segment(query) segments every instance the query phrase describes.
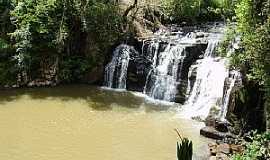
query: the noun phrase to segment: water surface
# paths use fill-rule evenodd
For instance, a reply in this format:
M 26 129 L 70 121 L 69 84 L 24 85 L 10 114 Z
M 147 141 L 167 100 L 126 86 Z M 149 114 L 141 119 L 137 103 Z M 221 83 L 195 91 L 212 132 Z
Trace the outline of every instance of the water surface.
M 201 123 L 175 117 L 177 105 L 166 106 L 147 103 L 144 98 L 135 96 L 129 92 L 120 92 L 110 91 L 90 86 L 77 85 L 53 88 L 23 89 L 4 91 L 0 91 L 0 159 L 7 160 L 176 160 L 176 142 L 178 138 L 173 128 L 178 128 L 182 135 L 188 137 L 193 140 L 196 159 L 203 159 L 199 156 L 206 155 L 208 139 L 204 138 L 199 135 L 199 130 L 202 125 Z

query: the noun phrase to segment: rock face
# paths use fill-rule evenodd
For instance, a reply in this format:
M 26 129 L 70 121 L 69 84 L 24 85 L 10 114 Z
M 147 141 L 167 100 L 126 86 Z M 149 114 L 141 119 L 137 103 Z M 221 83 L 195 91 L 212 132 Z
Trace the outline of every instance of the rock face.
M 232 125 L 230 129 L 234 134 L 241 135 L 250 131 L 256 129 L 259 131 L 264 131 L 265 129 L 264 105 L 264 92 L 260 89 L 259 85 L 252 82 L 253 81 L 248 81 L 244 77 L 243 85 L 240 87 L 235 88 L 231 94 L 230 100 L 229 102 L 227 118 L 228 120 Z
M 186 101 L 187 96 L 188 82 L 189 75 L 189 70 L 192 64 L 194 64 L 197 60 L 201 58 L 200 55 L 201 57 L 204 53 L 207 47 L 207 44 L 203 43 L 199 44 L 198 44 L 186 48 L 186 57 L 184 60 L 182 68 L 180 80 L 181 82 L 179 86 L 178 87 L 179 92 L 176 95 L 175 102 L 184 104 L 183 103 Z M 194 82 L 195 80 L 196 79 L 194 76 Z M 190 84 L 193 85 L 194 83 L 193 81 L 193 83 Z
M 205 121 L 206 127 L 205 127 L 200 130 L 200 134 L 206 137 L 218 140 L 224 140 L 230 138 L 235 138 L 235 135 L 231 134 L 229 130 L 230 126 L 229 122 L 221 121 L 219 119 L 211 117 L 208 117 Z
M 207 126 L 205 127 L 200 130 L 200 134 L 206 137 L 218 140 L 222 140 L 226 138 L 233 138 L 234 136 L 228 132 L 221 132 L 214 128 L 214 127 Z
M 142 92 L 145 86 L 147 77 L 151 68 L 152 63 L 147 56 L 151 56 L 149 55 L 142 55 L 144 56 L 139 55 L 138 57 L 132 58 L 131 59 L 129 63 L 128 71 L 127 75 L 127 90 L 136 91 Z M 190 46 L 185 49 L 186 55 L 186 56 L 183 61 L 183 64 L 181 64 L 181 77 L 179 77 L 181 84 L 177 86 L 178 91 L 175 97 L 175 102 L 179 103 L 183 103 L 186 99 L 186 93 L 188 81 L 188 77 L 189 69 L 192 64 L 196 62 L 204 52 L 207 46 L 207 44 L 195 44 L 197 45 Z M 160 43 L 159 51 L 163 51 L 168 44 L 164 43 L 164 44 Z M 137 50 L 141 50 L 140 48 L 137 48 Z
M 36 70 L 31 72 L 35 73 L 36 77 L 33 77 L 29 76 L 27 72 L 25 71 L 18 73 L 17 78 L 17 83 L 13 85 L 9 86 L 5 86 L 5 88 L 16 88 L 24 86 L 31 87 L 38 87 L 55 86 L 57 85 L 59 81 L 58 80 L 58 57 L 52 57 L 48 58 L 44 56 L 40 62 L 40 67 Z

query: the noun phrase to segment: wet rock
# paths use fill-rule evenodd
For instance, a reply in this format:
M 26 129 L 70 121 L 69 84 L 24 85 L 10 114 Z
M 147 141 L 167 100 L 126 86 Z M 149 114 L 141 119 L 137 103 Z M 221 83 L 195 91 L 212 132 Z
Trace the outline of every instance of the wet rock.
M 228 126 L 229 124 L 225 122 L 217 121 L 215 124 L 215 128 L 217 131 L 224 132 L 228 132 L 229 130 L 228 131 Z
M 235 137 L 232 134 L 228 133 L 221 132 L 217 131 L 214 127 L 207 126 L 205 127 L 200 130 L 200 134 L 206 137 L 214 139 L 221 140 L 228 137 Z
M 35 80 L 34 80 L 28 83 L 27 86 L 28 87 L 47 87 L 56 86 L 56 82 L 42 79 L 37 79 Z
M 205 125 L 207 126 L 214 127 L 216 124 L 216 118 L 212 117 L 213 116 L 208 116 L 205 120 Z
M 200 56 L 204 54 L 205 49 L 207 48 L 207 44 L 197 44 L 195 45 L 186 47 L 185 52 L 186 52 L 186 56 L 183 62 L 181 73 L 181 76 L 179 77 L 179 81 L 182 81 L 181 82 L 177 88 L 178 89 L 178 93 L 177 91 L 175 102 L 184 104 L 183 103 L 186 101 L 187 95 L 188 84 L 189 72 L 190 67 L 199 59 L 200 59 Z M 193 78 L 193 82 L 192 82 L 190 87 L 193 87 L 196 77 L 196 68 L 193 73 L 195 77 L 191 77 Z
M 216 156 L 217 152 L 217 144 L 215 143 L 209 143 L 208 145 L 211 157 L 212 156 Z
M 216 149 L 217 151 L 217 153 L 230 154 L 230 145 L 225 143 L 218 145 Z
M 244 147 L 240 145 L 232 144 L 230 146 L 230 151 L 233 153 L 243 153 L 244 149 Z
M 189 96 L 191 92 L 195 83 L 197 75 L 198 63 L 194 63 L 196 64 L 192 64 L 190 67 L 188 75 L 188 81 L 189 83 L 188 86 L 189 84 L 187 93 Z
M 259 84 L 257 84 L 251 81 L 249 81 L 245 78 L 243 78 L 243 85 L 241 82 L 237 82 L 236 86 L 240 86 L 236 88 L 231 92 L 228 108 L 227 119 L 232 125 L 232 127 L 230 127 L 230 131 L 235 134 L 238 135 L 243 135 L 248 132 L 252 130 L 264 131 L 265 130 L 265 126 L 264 105 L 263 105 L 265 100 L 263 98 L 264 93 L 263 92 L 260 88 Z M 243 94 L 245 95 L 243 98 Z
M 17 85 L 13 85 L 10 87 L 14 88 L 18 88 L 20 86 L 16 84 Z
M 206 126 L 213 127 L 218 131 L 221 132 L 227 132 L 229 131 L 228 127 L 231 125 L 229 123 L 224 121 L 220 121 L 220 120 L 212 116 L 208 116 L 205 121 Z
M 240 145 L 231 144 L 225 143 L 209 143 L 208 146 L 209 147 L 210 155 L 209 160 L 229 160 L 229 156 L 233 153 L 242 153 L 243 151 L 243 147 Z
M 33 87 L 34 85 L 34 81 L 30 82 L 27 84 L 27 87 Z
M 229 156 L 223 153 L 217 153 L 216 158 L 216 160 L 230 160 Z
M 203 32 L 197 32 L 196 34 L 196 38 L 201 38 L 206 36 L 207 35 Z
M 216 157 L 217 156 L 210 156 L 209 160 L 217 160 Z

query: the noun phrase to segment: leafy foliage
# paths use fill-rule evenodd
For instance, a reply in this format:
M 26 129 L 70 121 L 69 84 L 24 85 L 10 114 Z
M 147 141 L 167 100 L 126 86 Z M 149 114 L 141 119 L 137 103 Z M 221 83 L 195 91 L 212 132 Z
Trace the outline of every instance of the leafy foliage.
M 256 134 L 255 132 L 255 136 L 251 137 L 250 138 L 252 142 L 248 142 L 245 144 L 244 145 L 246 146 L 246 150 L 241 154 L 233 155 L 232 159 L 235 160 L 265 160 L 270 158 L 270 132 L 262 134 Z
M 66 57 L 66 59 L 62 61 L 61 67 L 59 75 L 61 80 L 66 83 L 75 82 L 73 81 L 78 81 L 83 78 L 83 75 L 92 68 L 95 63 L 94 62 L 93 63 L 91 58 L 86 59 L 85 57 L 79 57 L 74 56 L 72 57 Z
M 228 49 L 229 44 L 236 38 L 234 37 L 240 37 L 240 48 L 236 50 L 236 52 L 230 56 L 231 67 L 239 69 L 245 74 L 247 75 L 247 79 L 257 84 L 265 93 L 265 111 L 268 124 L 267 128 L 270 128 L 270 76 L 270 16 L 270 0 L 260 0 L 256 1 L 252 0 L 239 0 L 236 6 L 235 12 L 236 14 L 236 23 L 235 27 L 231 27 L 228 31 L 224 41 L 219 50 L 220 55 L 226 56 Z
M 192 148 L 193 144 L 192 146 L 192 141 L 190 141 L 186 138 L 183 138 L 179 144 L 177 141 L 177 156 L 178 160 L 192 160 L 192 155 L 193 153 Z
M 124 22 L 123 18 L 120 14 L 118 10 L 119 8 L 113 4 L 95 3 L 94 4 L 86 7 L 86 11 L 85 16 L 86 20 L 86 30 L 94 39 L 96 43 L 99 47 L 99 52 L 105 52 L 109 49 L 108 47 L 114 44 L 123 33 L 122 30 L 122 26 Z
M 110 47 L 118 40 L 122 33 L 121 26 L 123 22 L 122 17 L 119 12 L 119 7 L 105 0 L 15 0 L 5 0 L 0 2 L 0 52 L 1 56 L 5 58 L 0 64 L 4 70 L 8 70 L 7 66 L 13 68 L 17 72 L 11 72 L 15 78 L 18 73 L 24 71 L 30 76 L 36 77 L 36 70 L 40 67 L 42 60 L 47 57 L 53 57 L 57 56 L 64 62 L 59 62 L 60 73 L 71 73 L 59 77 L 66 82 L 71 82 L 78 79 L 78 74 L 82 74 L 87 70 L 91 70 L 92 64 L 98 65 L 92 61 L 98 61 L 102 64 L 104 58 Z M 0 79 L 10 79 L 4 73 Z M 3 50 L 9 50 L 9 54 L 4 54 Z M 5 84 L 4 80 L 0 80 L 0 84 Z M 7 64 L 14 64 L 12 67 Z
M 163 1 L 163 9 L 167 16 L 171 17 L 172 21 L 177 23 L 185 21 L 185 22 L 189 22 L 193 23 L 194 22 L 209 21 L 220 20 L 224 20 L 227 18 L 232 18 L 234 15 L 234 7 L 236 4 L 236 0 L 221 0 L 223 1 L 217 0 L 165 0 L 167 1 Z
M 177 142 L 177 159 L 180 160 L 192 160 L 193 150 L 193 144 L 191 140 L 190 142 L 190 140 L 186 138 L 182 138 L 182 137 L 177 129 L 175 129 L 176 132 L 180 139 L 180 142 Z

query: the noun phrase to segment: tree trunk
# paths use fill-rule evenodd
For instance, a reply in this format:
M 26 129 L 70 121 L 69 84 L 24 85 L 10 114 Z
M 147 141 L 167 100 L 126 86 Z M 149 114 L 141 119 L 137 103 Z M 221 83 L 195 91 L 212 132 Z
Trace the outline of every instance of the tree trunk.
M 266 94 L 265 99 L 266 97 L 265 104 L 265 114 L 266 126 L 266 130 L 269 131 L 270 131 L 270 79 L 269 77 L 266 81 L 266 85 L 265 86 L 266 90 Z M 268 75 L 269 76 L 270 78 L 270 75 Z
M 270 100 L 267 100 L 270 98 L 267 98 L 265 105 L 265 114 L 266 126 L 266 130 L 269 131 L 270 131 Z
M 138 0 L 134 0 L 134 1 L 133 5 L 129 6 L 126 10 L 123 15 L 124 19 L 127 19 L 127 17 L 130 11 L 136 7 L 138 2 Z

